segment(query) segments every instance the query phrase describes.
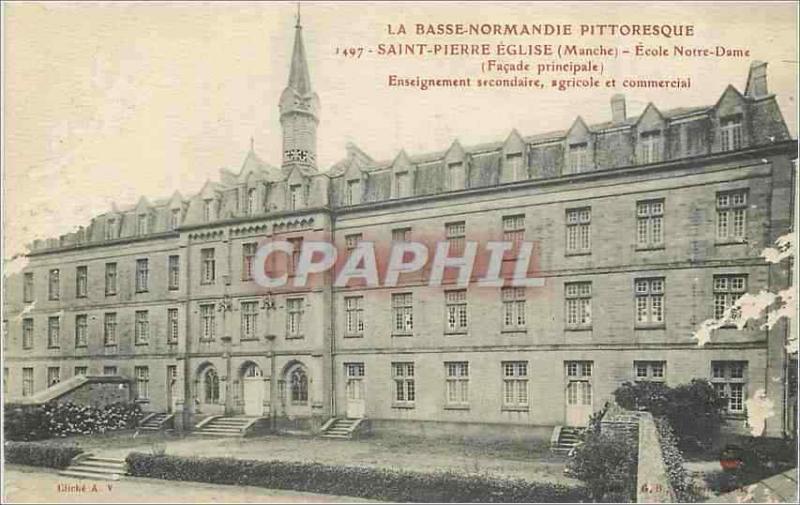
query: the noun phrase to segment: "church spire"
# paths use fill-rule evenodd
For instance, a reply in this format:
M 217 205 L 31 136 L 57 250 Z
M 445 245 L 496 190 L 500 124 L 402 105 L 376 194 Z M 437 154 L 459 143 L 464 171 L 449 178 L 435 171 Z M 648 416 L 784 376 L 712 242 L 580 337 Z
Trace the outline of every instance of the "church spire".
M 279 104 L 281 122 L 283 134 L 283 167 L 298 165 L 316 168 L 316 131 L 319 118 L 319 98 L 312 88 L 303 40 L 299 8 L 298 4 L 293 51 L 290 64 L 288 83 L 281 96 Z

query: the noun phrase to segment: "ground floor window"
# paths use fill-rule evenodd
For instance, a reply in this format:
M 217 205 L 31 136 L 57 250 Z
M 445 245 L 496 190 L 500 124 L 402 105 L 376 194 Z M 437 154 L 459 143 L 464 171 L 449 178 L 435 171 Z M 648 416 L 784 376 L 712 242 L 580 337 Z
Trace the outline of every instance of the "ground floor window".
M 209 368 L 204 374 L 203 384 L 204 382 L 204 403 L 209 404 L 215 404 L 219 403 L 220 397 L 220 390 L 218 374 L 214 368 Z
M 33 368 L 22 368 L 22 396 L 31 396 L 34 391 L 34 379 Z
M 137 399 L 142 400 L 149 399 L 149 367 L 145 366 L 137 366 L 135 369 L 134 374 L 136 378 L 136 389 Z
M 465 407 L 469 406 L 469 366 L 468 362 L 445 362 L 446 380 L 446 405 L 453 407 Z
M 290 401 L 294 404 L 306 404 L 308 401 L 308 378 L 305 370 L 301 367 L 297 367 L 291 371 L 289 375 L 290 393 Z
M 719 397 L 727 399 L 727 412 L 734 414 L 739 414 L 744 412 L 744 403 L 746 383 L 746 372 L 747 362 L 743 361 L 712 361 L 711 381 Z
M 503 408 L 508 409 L 527 409 L 529 404 L 528 385 L 528 361 L 502 362 L 503 378 Z
M 47 383 L 48 387 L 52 387 L 60 382 L 60 367 L 48 367 L 47 372 Z
M 665 381 L 665 375 L 666 361 L 634 361 L 634 378 L 636 382 L 645 381 L 661 382 Z
M 394 396 L 394 404 L 404 406 L 413 407 L 415 400 L 416 393 L 414 373 L 414 362 L 396 362 L 392 364 L 392 370 L 395 387 Z

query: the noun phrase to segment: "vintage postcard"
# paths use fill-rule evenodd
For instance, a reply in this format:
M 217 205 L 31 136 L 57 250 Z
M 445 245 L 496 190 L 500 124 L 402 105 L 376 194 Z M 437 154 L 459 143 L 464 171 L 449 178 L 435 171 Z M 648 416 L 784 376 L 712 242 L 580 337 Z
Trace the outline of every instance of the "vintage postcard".
M 17 2 L 3 2 L 2 501 L 10 503 L 632 502 L 797 503 L 798 380 L 797 305 L 798 6 L 796 2 Z

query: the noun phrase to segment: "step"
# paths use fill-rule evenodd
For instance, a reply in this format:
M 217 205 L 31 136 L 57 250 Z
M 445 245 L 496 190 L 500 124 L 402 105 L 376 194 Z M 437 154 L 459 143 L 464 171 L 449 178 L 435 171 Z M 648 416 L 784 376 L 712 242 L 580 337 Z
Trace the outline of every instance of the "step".
M 100 468 L 92 466 L 78 464 L 70 466 L 66 470 L 87 473 L 92 473 L 100 475 L 123 475 L 126 473 L 126 469 L 118 468 L 113 469 L 107 468 Z
M 219 437 L 223 437 L 240 438 L 242 434 L 238 433 L 224 433 L 212 432 L 196 431 L 192 434 L 200 436 Z
M 324 433 L 322 436 L 323 438 L 340 439 L 350 439 L 350 437 L 346 435 L 332 434 L 328 433 Z
M 97 461 L 89 459 L 83 459 L 85 460 L 80 460 L 72 464 L 72 466 L 86 466 L 105 470 L 118 471 L 125 471 L 128 466 L 124 463 L 114 463 L 102 461 Z
M 68 469 L 59 472 L 59 475 L 71 477 L 90 479 L 101 480 L 120 480 L 121 476 L 117 474 L 103 474 L 91 472 L 80 471 L 76 471 Z
M 126 462 L 124 458 L 115 458 L 96 456 L 90 456 L 81 461 L 91 460 L 92 461 L 105 462 L 112 463 L 125 464 Z
M 213 427 L 209 427 L 211 428 L 204 428 L 198 431 L 204 432 L 215 433 L 227 433 L 240 434 L 242 430 L 236 429 L 219 428 Z

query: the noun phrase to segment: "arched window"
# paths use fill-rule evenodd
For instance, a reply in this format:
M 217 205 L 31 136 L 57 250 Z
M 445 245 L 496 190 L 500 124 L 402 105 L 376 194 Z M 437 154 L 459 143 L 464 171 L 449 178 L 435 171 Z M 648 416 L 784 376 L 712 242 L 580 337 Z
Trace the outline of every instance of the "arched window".
M 290 377 L 290 384 L 291 402 L 295 404 L 305 404 L 308 400 L 308 379 L 306 373 L 302 368 L 298 367 L 291 372 Z
M 219 403 L 219 379 L 216 370 L 210 367 L 204 374 L 204 381 L 205 399 L 204 403 L 211 404 Z
M 255 214 L 256 210 L 256 188 L 250 188 L 247 192 L 247 215 L 251 215 Z
M 262 371 L 258 365 L 252 363 L 247 366 L 245 370 L 244 375 L 245 378 L 251 378 L 262 377 Z

